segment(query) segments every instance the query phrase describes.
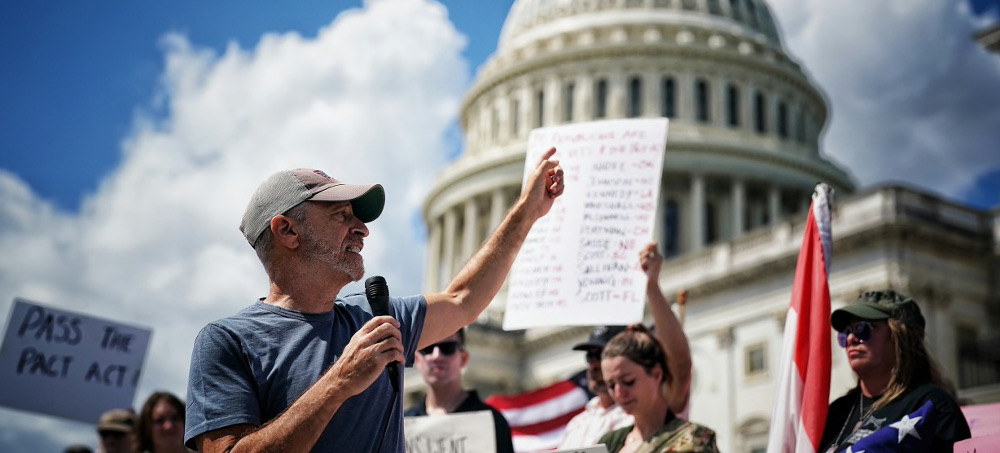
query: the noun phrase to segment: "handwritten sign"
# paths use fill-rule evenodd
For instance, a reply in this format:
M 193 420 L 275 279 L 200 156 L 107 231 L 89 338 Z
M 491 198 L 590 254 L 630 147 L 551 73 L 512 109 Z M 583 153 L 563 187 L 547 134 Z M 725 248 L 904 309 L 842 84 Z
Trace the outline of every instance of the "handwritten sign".
M 406 449 L 407 453 L 467 453 L 496 452 L 496 440 L 492 412 L 484 411 L 439 415 L 408 417 L 404 418 L 404 430 Z
M 541 154 L 551 147 L 557 147 L 556 157 L 565 170 L 565 192 L 554 204 L 550 212 L 533 226 L 513 266 L 509 282 L 508 299 L 503 328 L 509 330 L 555 325 L 593 325 L 628 324 L 641 321 L 645 298 L 645 276 L 639 267 L 638 252 L 653 236 L 668 123 L 667 118 L 602 121 L 536 129 L 530 134 L 525 167 L 525 177 L 534 168 Z
M 93 424 L 104 411 L 114 408 L 131 408 L 151 334 L 151 330 L 48 307 L 15 298 L 0 353 L 0 405 L 12 408 L 51 415 Z
M 962 406 L 961 409 L 969 425 L 972 436 L 975 437 L 987 435 L 1000 435 L 1000 403 L 985 404 L 966 406 Z

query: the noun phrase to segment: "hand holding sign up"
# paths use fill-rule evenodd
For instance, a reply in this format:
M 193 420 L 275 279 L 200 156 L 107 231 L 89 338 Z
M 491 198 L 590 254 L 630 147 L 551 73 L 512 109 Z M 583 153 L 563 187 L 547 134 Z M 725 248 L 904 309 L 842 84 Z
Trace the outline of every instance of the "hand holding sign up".
M 639 321 L 642 315 L 645 289 L 643 274 L 634 258 L 640 247 L 651 239 L 655 222 L 668 121 L 662 118 L 605 121 L 573 124 L 532 130 L 526 157 L 524 192 L 536 191 L 540 172 L 547 167 L 550 193 L 559 197 L 551 201 L 550 212 L 535 223 L 516 259 L 510 278 L 507 307 L 503 327 L 508 330 L 557 324 L 566 325 L 627 324 Z M 558 149 L 559 161 L 553 166 L 551 145 Z M 564 168 L 566 188 L 561 188 Z

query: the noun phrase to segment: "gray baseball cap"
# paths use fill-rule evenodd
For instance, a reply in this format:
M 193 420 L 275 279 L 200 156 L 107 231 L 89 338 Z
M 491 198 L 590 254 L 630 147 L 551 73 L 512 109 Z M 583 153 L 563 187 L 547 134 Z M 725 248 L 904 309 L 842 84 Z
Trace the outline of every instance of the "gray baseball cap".
M 320 170 L 302 168 L 277 172 L 266 179 L 256 190 L 246 208 L 239 228 L 252 247 L 267 227 L 274 216 L 283 214 L 304 201 L 351 201 L 354 216 L 365 223 L 375 220 L 383 211 L 385 199 L 384 188 L 378 184 L 353 185 L 344 183 L 332 178 Z

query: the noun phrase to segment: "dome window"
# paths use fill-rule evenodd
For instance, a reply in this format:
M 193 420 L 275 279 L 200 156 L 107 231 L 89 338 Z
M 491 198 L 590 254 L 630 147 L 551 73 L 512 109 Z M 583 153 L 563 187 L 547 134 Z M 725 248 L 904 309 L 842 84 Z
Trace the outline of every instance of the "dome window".
M 755 131 L 762 134 L 766 132 L 766 107 L 764 93 L 757 92 L 754 98 L 754 107 L 755 117 L 754 119 Z
M 674 79 L 670 77 L 665 77 L 662 82 L 662 89 L 661 112 L 663 117 L 672 118 L 676 117 L 676 100 L 675 83 Z
M 788 115 L 786 103 L 783 101 L 779 101 L 777 105 L 777 132 L 780 138 L 788 138 Z
M 565 85 L 564 92 L 563 113 L 563 117 L 566 122 L 570 122 L 573 121 L 574 98 L 574 94 L 575 86 L 573 82 L 570 82 Z
M 740 123 L 740 106 L 739 89 L 734 85 L 730 84 L 727 88 L 726 94 L 727 98 L 726 102 L 727 108 L 727 124 L 732 127 L 739 127 Z
M 699 79 L 696 83 L 696 97 L 697 101 L 696 108 L 696 119 L 700 122 L 706 123 L 710 122 L 710 99 L 708 82 L 703 79 Z
M 596 84 L 595 103 L 595 118 L 603 118 L 607 117 L 608 85 L 606 79 L 602 79 Z
M 642 80 L 638 77 L 634 77 L 630 79 L 629 86 L 629 101 L 628 118 L 635 118 L 641 116 L 642 112 Z

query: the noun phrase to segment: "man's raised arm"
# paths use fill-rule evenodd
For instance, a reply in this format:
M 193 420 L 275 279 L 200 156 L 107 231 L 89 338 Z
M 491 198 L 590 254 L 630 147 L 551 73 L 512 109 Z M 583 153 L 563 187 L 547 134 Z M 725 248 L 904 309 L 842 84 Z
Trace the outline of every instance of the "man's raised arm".
M 556 148 L 550 148 L 535 165 L 520 196 L 498 227 L 442 292 L 425 294 L 427 302 L 427 312 L 419 346 L 424 347 L 454 333 L 460 328 L 472 323 L 488 305 L 499 290 L 507 276 L 519 250 L 534 223 L 549 212 L 556 198 L 562 194 L 564 189 L 563 170 L 553 157 Z

